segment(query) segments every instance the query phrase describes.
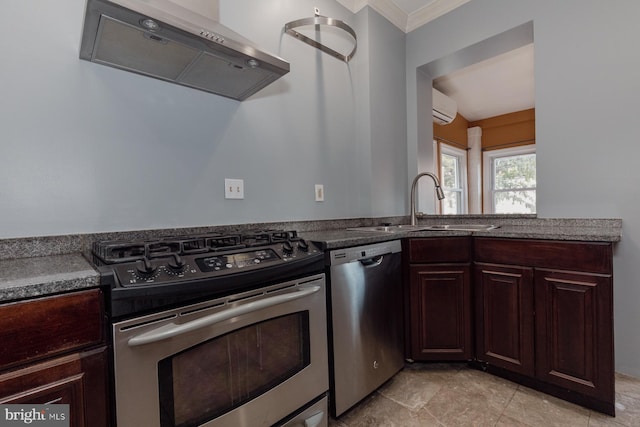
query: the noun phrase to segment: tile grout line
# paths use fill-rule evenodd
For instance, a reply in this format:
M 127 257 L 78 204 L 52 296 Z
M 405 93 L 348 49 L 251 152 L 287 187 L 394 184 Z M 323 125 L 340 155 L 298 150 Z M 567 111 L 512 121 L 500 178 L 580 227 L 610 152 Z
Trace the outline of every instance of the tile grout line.
M 497 426 L 500 421 L 500 420 L 504 415 L 506 411 L 506 410 L 513 400 L 516 394 L 520 389 L 521 385 L 517 384 L 516 388 L 515 389 L 508 402 L 506 403 L 494 425 L 494 427 Z M 521 423 L 523 421 L 517 420 Z

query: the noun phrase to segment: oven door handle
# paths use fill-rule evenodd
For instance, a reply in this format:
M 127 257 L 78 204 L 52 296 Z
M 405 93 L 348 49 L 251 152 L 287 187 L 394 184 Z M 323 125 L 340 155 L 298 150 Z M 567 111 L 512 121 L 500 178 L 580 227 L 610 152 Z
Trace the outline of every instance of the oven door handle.
M 300 287 L 294 291 L 250 302 L 215 313 L 187 323 L 178 325 L 172 322 L 155 329 L 131 338 L 128 341 L 128 346 L 133 347 L 153 343 L 171 338 L 191 332 L 242 315 L 308 296 L 317 292 L 322 288 L 320 286 L 314 285 L 315 286 Z

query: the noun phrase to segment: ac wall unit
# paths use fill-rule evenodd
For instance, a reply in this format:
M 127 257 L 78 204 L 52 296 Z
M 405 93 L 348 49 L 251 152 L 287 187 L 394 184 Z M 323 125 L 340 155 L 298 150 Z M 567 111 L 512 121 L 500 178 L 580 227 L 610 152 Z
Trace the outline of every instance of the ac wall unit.
M 457 113 L 457 105 L 456 101 L 437 90 L 433 87 L 433 108 L 432 112 L 433 116 L 433 122 L 442 125 L 450 124 L 455 118 Z

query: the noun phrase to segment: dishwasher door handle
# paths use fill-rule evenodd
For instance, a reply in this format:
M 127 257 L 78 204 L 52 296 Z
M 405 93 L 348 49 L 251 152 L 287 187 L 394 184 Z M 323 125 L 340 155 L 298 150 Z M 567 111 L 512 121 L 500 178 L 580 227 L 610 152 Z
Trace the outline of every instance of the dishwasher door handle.
M 385 255 L 382 255 L 374 257 L 359 260 L 360 263 L 366 268 L 373 268 L 378 266 L 383 262 L 384 258 Z

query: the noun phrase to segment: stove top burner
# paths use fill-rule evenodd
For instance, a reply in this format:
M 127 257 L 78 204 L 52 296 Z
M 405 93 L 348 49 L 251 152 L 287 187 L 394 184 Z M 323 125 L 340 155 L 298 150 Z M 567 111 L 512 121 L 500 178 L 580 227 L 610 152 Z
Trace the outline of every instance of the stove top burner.
M 163 238 L 147 241 L 104 241 L 94 243 L 93 253 L 101 264 L 118 264 L 132 262 L 145 259 L 154 259 L 179 255 L 200 254 L 210 252 L 216 252 L 255 247 L 267 246 L 275 243 L 292 242 L 298 242 L 303 241 L 297 235 L 296 231 L 266 230 L 262 231 L 254 231 L 243 234 L 212 234 L 197 236 L 183 236 Z
M 177 299 L 184 300 L 196 295 L 234 291 L 259 287 L 275 280 L 284 280 L 312 272 L 321 272 L 324 267 L 324 254 L 317 246 L 299 237 L 296 231 L 271 230 L 257 230 L 243 233 L 213 233 L 200 235 L 167 237 L 150 240 L 132 241 L 100 241 L 93 244 L 93 261 L 100 271 L 103 283 L 111 288 L 111 296 L 114 311 L 119 311 L 115 300 L 126 300 L 126 312 L 137 311 L 141 305 L 162 305 Z

